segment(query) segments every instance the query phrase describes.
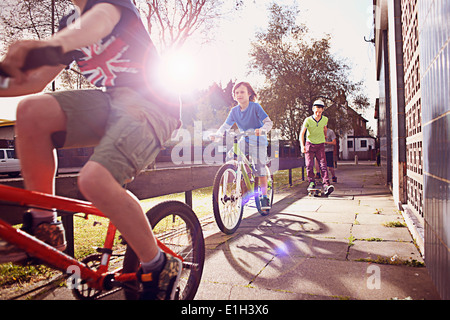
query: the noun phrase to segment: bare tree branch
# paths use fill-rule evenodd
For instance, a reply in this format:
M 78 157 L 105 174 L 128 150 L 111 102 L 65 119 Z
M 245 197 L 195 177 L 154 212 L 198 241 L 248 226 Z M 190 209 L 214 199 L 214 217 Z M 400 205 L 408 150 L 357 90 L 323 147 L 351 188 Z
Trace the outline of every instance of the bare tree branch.
M 192 36 L 197 35 L 205 41 L 209 40 L 208 36 L 214 25 L 226 14 L 223 10 L 223 0 L 147 0 L 145 13 L 147 20 L 148 29 L 151 34 L 157 36 L 160 49 L 164 52 L 173 49 L 180 49 Z

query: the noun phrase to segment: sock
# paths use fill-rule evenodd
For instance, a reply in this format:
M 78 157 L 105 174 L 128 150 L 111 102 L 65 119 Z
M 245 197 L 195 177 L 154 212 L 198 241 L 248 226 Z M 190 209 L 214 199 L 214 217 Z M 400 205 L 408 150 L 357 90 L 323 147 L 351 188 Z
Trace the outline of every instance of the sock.
M 159 248 L 158 247 L 158 252 L 155 257 L 151 261 L 147 262 L 142 262 L 141 265 L 142 270 L 144 274 L 147 274 L 157 270 L 161 270 L 163 266 L 165 261 L 164 256 Z

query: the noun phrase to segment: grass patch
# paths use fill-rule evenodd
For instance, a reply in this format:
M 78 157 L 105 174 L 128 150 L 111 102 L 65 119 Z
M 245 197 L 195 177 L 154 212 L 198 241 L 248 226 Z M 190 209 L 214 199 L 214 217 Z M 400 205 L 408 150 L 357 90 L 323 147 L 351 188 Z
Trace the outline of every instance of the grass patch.
M 76 259 L 82 259 L 91 254 L 97 253 L 96 248 L 103 247 L 106 236 L 109 220 L 110 219 L 94 216 L 89 216 L 88 219 L 74 217 L 74 236 L 75 240 L 74 249 Z M 117 249 L 120 245 L 119 232 L 117 232 L 116 235 L 113 249 Z
M 389 258 L 385 257 L 382 257 L 378 256 L 377 259 L 373 259 L 363 258 L 355 260 L 355 261 L 360 262 L 364 262 L 380 264 L 391 265 L 403 265 L 411 267 L 423 267 L 425 266 L 423 262 L 418 261 L 414 259 L 410 260 L 402 260 L 395 256 Z
M 375 242 L 381 242 L 384 240 L 380 238 L 376 238 L 372 237 L 373 238 L 358 239 L 362 241 Z
M 392 228 L 403 227 L 407 227 L 406 223 L 398 221 L 389 221 L 391 222 L 386 222 L 382 224 L 386 227 Z
M 192 199 L 193 210 L 196 214 L 199 219 L 206 216 L 213 214 L 212 199 L 212 187 L 202 188 L 203 189 L 194 190 L 192 193 Z M 164 201 L 169 201 L 169 200 L 185 202 L 185 193 L 178 193 L 149 199 L 140 201 L 145 213 L 146 212 L 158 204 Z
M 350 237 L 344 239 L 350 240 L 349 241 L 348 245 L 351 247 L 351 246 L 355 245 L 354 241 L 357 240 L 352 234 Z
M 54 270 L 48 267 L 42 265 L 34 266 L 23 266 L 15 265 L 11 263 L 0 264 L 0 286 L 2 287 L 11 285 L 16 284 L 21 285 L 25 283 L 33 283 L 51 278 L 55 274 Z
M 289 187 L 290 189 L 289 180 L 289 170 L 284 170 L 282 171 L 278 171 L 274 174 L 275 188 L 275 192 L 283 191 L 288 189 Z M 302 169 L 300 168 L 294 168 L 296 169 L 292 169 L 292 179 L 293 187 L 301 184 L 305 182 L 301 180 L 302 173 Z M 306 177 L 306 170 L 305 172 L 305 179 Z

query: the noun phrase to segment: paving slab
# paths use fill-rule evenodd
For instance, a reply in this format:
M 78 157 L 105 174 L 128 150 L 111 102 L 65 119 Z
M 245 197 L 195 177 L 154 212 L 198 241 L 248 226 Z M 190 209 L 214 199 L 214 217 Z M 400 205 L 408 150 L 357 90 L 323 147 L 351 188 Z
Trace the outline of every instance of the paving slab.
M 359 212 L 356 218 L 357 223 L 362 224 L 371 224 L 384 225 L 385 223 L 394 222 L 404 223 L 405 222 L 402 216 L 402 215 L 396 213 L 394 214 L 389 214 L 379 213 L 379 214 L 375 211 L 371 213 L 369 213 Z
M 359 224 L 353 226 L 352 230 L 352 234 L 354 238 L 359 239 L 368 239 L 379 238 L 383 240 L 396 241 L 411 242 L 412 240 L 411 235 L 406 227 L 395 228 L 387 227 L 382 225 L 374 224 Z
M 414 263 L 414 261 L 423 264 L 424 262 L 423 258 L 412 242 L 384 241 L 354 241 L 354 244 L 349 248 L 348 257 L 349 260 L 359 260 L 363 259 L 372 261 L 376 261 L 382 259 L 395 264 L 396 262 L 401 263 L 402 261 Z
M 429 277 L 425 268 L 414 268 L 403 266 L 386 265 L 356 262 L 286 256 L 281 258 L 274 259 L 259 275 L 252 284 L 256 288 L 275 289 L 296 293 L 332 297 L 367 300 L 405 299 L 409 297 L 413 299 L 440 299 L 433 287 L 429 287 Z

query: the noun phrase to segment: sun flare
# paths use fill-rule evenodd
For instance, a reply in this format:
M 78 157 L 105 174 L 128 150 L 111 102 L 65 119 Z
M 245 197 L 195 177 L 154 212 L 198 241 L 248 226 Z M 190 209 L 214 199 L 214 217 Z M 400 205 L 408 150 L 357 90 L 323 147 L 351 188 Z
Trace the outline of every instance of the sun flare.
M 181 51 L 178 51 L 167 54 L 162 57 L 162 72 L 161 76 L 165 86 L 177 91 L 180 93 L 185 93 L 194 89 L 198 81 L 199 74 L 196 59 L 189 53 Z

